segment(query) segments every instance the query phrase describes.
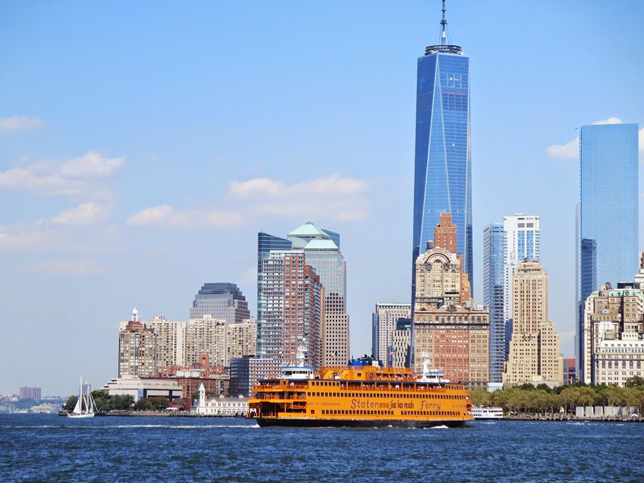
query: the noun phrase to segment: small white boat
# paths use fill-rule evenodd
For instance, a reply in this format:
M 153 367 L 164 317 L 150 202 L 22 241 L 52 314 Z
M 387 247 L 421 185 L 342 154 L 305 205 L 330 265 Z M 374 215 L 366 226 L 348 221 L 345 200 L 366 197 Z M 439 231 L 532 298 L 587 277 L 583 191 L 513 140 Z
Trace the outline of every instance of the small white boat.
M 499 407 L 492 407 L 472 406 L 472 413 L 475 420 L 496 420 L 503 419 L 503 409 Z
M 82 382 L 82 376 L 80 379 L 79 394 L 77 402 L 72 412 L 68 413 L 67 416 L 71 418 L 81 419 L 82 418 L 93 418 L 95 414 L 95 405 L 92 397 L 90 393 L 85 396 L 82 390 L 83 387 Z

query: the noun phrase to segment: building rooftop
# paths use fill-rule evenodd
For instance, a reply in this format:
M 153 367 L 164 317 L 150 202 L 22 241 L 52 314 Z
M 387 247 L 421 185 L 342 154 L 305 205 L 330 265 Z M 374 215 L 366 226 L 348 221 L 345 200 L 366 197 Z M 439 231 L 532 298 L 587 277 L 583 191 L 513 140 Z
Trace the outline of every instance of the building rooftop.
M 241 291 L 236 284 L 232 283 L 222 282 L 217 283 L 205 283 L 202 287 L 198 292 L 198 295 L 209 295 L 228 294 L 232 294 L 234 299 L 238 299 L 245 300 L 245 297 L 243 296 Z
M 289 233 L 288 232 L 288 237 L 311 238 L 317 238 L 330 239 L 329 235 L 315 226 L 312 222 L 309 221 Z
M 337 246 L 332 240 L 328 239 L 314 239 L 307 243 L 305 247 L 304 246 L 305 250 L 338 250 Z

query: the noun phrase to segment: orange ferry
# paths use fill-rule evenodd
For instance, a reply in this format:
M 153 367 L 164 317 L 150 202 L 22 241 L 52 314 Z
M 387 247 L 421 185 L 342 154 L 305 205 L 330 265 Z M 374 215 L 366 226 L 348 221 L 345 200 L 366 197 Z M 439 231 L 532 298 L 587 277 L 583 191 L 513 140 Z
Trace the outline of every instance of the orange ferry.
M 260 426 L 347 426 L 370 427 L 386 426 L 405 427 L 460 426 L 473 419 L 470 392 L 466 387 L 446 381 L 438 371 L 430 371 L 425 367 L 422 375 L 413 374 L 410 369 L 384 368 L 382 362 L 367 358 L 350 361 L 348 368 L 322 368 L 318 371 L 308 367 L 297 366 L 284 368 L 283 377 L 263 379 L 253 388 L 253 394 L 249 401 L 249 410 L 248 418 L 255 419 Z

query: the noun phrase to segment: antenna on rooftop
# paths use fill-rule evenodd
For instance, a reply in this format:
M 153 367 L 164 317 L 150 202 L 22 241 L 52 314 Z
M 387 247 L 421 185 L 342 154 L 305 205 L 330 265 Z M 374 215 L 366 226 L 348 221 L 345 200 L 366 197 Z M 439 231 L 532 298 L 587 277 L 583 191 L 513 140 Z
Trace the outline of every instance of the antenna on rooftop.
M 441 45 L 445 45 L 446 43 L 446 28 L 447 24 L 446 17 L 446 11 L 445 0 L 442 0 L 442 19 L 440 23 L 441 25 Z
M 425 55 L 428 55 L 436 53 L 444 53 L 462 55 L 462 50 L 460 46 L 451 44 L 448 38 L 446 14 L 446 0 L 442 0 L 442 9 L 441 7 L 442 17 L 440 23 L 441 27 L 440 34 L 440 43 L 428 46 L 425 50 Z

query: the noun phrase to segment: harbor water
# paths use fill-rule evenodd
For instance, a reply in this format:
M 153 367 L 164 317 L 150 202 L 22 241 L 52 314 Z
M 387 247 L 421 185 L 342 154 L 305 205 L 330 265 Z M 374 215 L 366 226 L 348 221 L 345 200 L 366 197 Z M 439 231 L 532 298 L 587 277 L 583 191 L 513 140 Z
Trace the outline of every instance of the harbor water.
M 644 481 L 644 424 L 591 422 L 477 421 L 460 429 L 437 428 L 430 429 L 260 428 L 252 421 L 231 418 L 139 417 L 100 417 L 78 420 L 50 415 L 2 415 L 0 419 L 0 480 L 5 481 L 195 481 L 369 481 Z

